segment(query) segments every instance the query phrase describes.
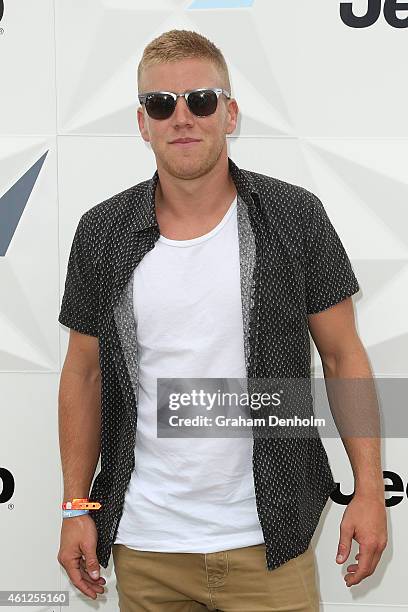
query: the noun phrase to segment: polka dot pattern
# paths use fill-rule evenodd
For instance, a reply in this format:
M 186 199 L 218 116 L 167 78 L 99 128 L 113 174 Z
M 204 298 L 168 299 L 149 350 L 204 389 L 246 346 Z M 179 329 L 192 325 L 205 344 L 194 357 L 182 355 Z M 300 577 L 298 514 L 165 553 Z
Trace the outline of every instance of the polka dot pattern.
M 90 512 L 98 531 L 97 555 L 101 566 L 107 567 L 123 508 L 125 493 L 133 470 L 137 421 L 138 375 L 137 339 L 132 300 L 133 271 L 140 261 L 155 245 L 160 233 L 155 213 L 155 191 L 159 176 L 156 170 L 152 178 L 129 188 L 92 207 L 81 216 L 72 242 L 63 297 L 58 320 L 66 326 L 99 339 L 102 393 L 101 398 L 101 468 L 92 485 L 90 499 L 101 501 L 102 509 Z M 358 291 L 359 286 L 346 252 L 318 197 L 304 188 L 263 174 L 241 169 L 228 157 L 229 170 L 238 192 L 237 205 L 245 359 L 248 381 L 265 378 L 306 378 L 310 382 L 310 345 L 307 315 L 324 310 Z M 266 545 L 266 568 L 273 570 L 307 549 L 327 500 L 335 485 L 327 455 L 320 438 L 274 438 L 254 435 L 253 470 L 257 510 Z

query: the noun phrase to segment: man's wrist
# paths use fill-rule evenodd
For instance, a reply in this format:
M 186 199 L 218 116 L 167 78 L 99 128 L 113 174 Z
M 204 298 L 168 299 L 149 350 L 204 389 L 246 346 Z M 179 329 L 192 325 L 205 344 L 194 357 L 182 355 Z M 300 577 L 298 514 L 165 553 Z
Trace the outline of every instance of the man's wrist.
M 355 492 L 354 496 L 357 497 L 371 498 L 369 499 L 384 501 L 384 486 L 382 482 L 381 485 L 373 486 L 362 485 L 360 486 L 355 485 Z
M 85 498 L 89 498 L 89 491 L 84 492 L 79 489 L 74 492 L 74 493 L 70 492 L 66 493 L 65 491 L 62 499 L 62 503 L 68 501 L 70 501 L 75 498 L 79 498 L 83 499 Z

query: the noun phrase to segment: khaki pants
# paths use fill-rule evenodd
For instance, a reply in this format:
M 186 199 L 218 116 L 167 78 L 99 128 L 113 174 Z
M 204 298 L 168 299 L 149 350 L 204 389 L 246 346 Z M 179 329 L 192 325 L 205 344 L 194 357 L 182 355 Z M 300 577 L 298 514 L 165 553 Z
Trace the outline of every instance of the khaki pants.
M 134 550 L 122 544 L 114 544 L 112 550 L 120 612 L 196 612 L 208 610 L 219 610 L 225 612 L 319 612 L 319 598 L 316 585 L 314 552 L 310 546 L 306 551 L 273 570 L 266 570 L 265 544 L 261 544 L 211 553 L 165 553 Z

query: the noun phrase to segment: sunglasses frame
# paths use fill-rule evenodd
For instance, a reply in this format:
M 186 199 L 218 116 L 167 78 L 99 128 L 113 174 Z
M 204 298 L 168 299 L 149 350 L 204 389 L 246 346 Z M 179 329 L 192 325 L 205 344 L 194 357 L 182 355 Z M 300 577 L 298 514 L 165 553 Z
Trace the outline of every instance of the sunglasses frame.
M 199 88 L 187 91 L 183 93 L 179 93 L 166 91 L 156 91 L 146 92 L 138 95 L 139 103 L 144 105 L 148 97 L 154 94 L 163 94 L 170 95 L 175 102 L 174 108 L 171 114 L 168 118 L 173 114 L 176 108 L 178 97 L 184 97 L 187 105 L 190 111 L 194 116 L 201 117 L 206 117 L 211 115 L 196 115 L 190 108 L 188 104 L 188 98 L 191 93 L 199 92 L 204 91 L 210 91 L 214 92 L 217 96 L 217 107 L 218 105 L 218 100 L 220 95 L 223 94 L 229 99 L 231 99 L 231 94 L 223 88 L 205 88 Z

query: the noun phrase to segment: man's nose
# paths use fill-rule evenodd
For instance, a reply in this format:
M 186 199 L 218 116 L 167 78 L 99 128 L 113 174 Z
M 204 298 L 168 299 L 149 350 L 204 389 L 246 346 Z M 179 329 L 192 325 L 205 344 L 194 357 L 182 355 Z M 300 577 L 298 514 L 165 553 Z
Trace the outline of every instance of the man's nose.
M 187 102 L 183 96 L 179 96 L 181 97 L 177 98 L 176 105 L 173 115 L 173 118 L 178 121 L 184 121 L 192 119 L 192 114 L 188 106 Z

